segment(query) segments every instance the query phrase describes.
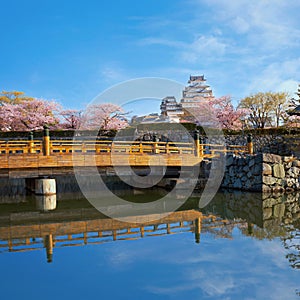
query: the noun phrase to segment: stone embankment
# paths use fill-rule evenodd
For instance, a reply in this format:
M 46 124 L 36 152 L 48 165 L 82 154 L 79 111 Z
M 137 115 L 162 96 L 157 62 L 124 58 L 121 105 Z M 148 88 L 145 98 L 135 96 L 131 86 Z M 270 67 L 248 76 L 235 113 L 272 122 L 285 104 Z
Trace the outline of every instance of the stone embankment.
M 228 155 L 227 158 L 225 172 L 222 185 L 222 187 L 242 190 L 261 192 L 289 192 L 300 189 L 300 182 L 299 178 L 300 170 L 300 160 L 292 156 L 283 156 L 263 153 L 263 154 L 239 156 L 233 155 Z
M 300 158 L 300 135 L 279 135 L 271 134 L 269 135 L 253 135 L 252 137 L 254 148 L 254 153 L 270 153 L 279 155 L 284 156 L 288 156 L 293 155 Z M 240 145 L 246 145 L 247 137 L 246 135 L 230 135 L 226 137 L 226 143 L 229 145 L 233 144 Z

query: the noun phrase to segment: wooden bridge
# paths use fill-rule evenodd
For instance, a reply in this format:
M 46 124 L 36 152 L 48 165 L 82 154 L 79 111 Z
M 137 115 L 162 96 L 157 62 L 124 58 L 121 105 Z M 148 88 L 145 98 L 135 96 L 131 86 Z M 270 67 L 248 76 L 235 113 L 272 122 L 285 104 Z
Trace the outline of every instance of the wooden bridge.
M 51 169 L 69 169 L 75 167 L 88 167 L 92 166 L 103 167 L 122 166 L 143 167 L 151 165 L 176 167 L 185 166 L 193 166 L 205 159 L 211 159 L 227 152 L 242 153 L 251 152 L 251 147 L 234 145 L 224 147 L 224 145 L 212 144 L 202 144 L 198 139 L 194 142 L 155 142 L 133 141 L 87 140 L 50 140 L 49 136 L 44 136 L 43 140 L 0 141 L 0 176 L 19 177 L 28 177 L 31 173 L 37 175 L 47 175 Z

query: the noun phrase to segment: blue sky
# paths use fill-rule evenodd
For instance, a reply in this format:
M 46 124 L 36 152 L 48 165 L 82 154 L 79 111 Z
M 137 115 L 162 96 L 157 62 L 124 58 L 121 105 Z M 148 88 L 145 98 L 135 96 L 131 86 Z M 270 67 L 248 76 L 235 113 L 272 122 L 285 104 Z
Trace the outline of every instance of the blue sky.
M 185 0 L 143 1 L 139 0 L 91 1 L 56 1 L 13 0 L 1 2 L 0 31 L 1 35 L 0 62 L 0 90 L 20 90 L 31 96 L 57 100 L 66 108 L 83 108 L 98 94 L 109 87 L 122 81 L 140 77 L 162 77 L 186 83 L 190 74 L 204 74 L 212 88 L 216 96 L 231 95 L 235 103 L 244 96 L 260 91 L 287 91 L 294 94 L 300 81 L 300 22 L 299 18 L 300 4 L 298 0 L 247 1 L 243 0 Z

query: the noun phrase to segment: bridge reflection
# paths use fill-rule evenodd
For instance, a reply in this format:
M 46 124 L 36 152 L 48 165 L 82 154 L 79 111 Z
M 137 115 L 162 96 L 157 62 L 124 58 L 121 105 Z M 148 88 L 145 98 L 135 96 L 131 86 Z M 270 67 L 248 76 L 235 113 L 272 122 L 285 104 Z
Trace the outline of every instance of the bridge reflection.
M 43 205 L 37 203 L 37 210 L 33 210 L 34 204 L 30 205 L 26 211 L 14 212 L 14 208 L 10 207 L 9 211 L 1 214 L 0 223 L 0 252 L 17 252 L 37 250 L 45 248 L 47 255 L 47 261 L 51 262 L 53 258 L 53 252 L 55 248 L 72 246 L 95 245 L 113 241 L 132 240 L 148 237 L 153 237 L 190 232 L 194 234 L 194 242 L 200 243 L 201 230 L 210 231 L 215 231 L 215 235 L 230 238 L 231 236 L 233 227 L 231 222 L 211 214 L 205 215 L 191 207 L 197 207 L 193 204 L 190 204 L 182 210 L 167 214 L 163 213 L 159 215 L 150 213 L 145 215 L 125 217 L 123 222 L 121 217 L 118 220 L 109 218 L 88 205 L 85 201 L 81 201 L 79 206 L 70 204 L 73 208 L 58 208 L 52 211 L 45 209 L 44 205 L 48 201 L 40 198 L 36 198 L 36 202 L 41 201 Z M 50 201 L 50 206 L 53 207 L 53 197 Z M 235 224 L 241 221 L 234 221 Z M 138 217 L 139 223 L 136 222 Z
M 193 241 L 200 244 L 201 234 L 208 233 L 218 238 L 234 238 L 234 228 L 238 229 L 242 234 L 251 236 L 258 239 L 266 239 L 281 238 L 284 247 L 288 250 L 287 258 L 293 268 L 300 268 L 300 194 L 278 195 L 269 195 L 225 192 L 218 194 L 208 206 L 201 210 L 197 209 L 198 198 L 192 198 L 179 210 L 167 215 L 163 213 L 158 215 L 150 211 L 144 214 L 124 217 L 124 221 L 120 219 L 111 219 L 97 211 L 86 200 L 61 200 L 54 204 L 54 198 L 48 201 L 42 200 L 43 205 L 38 203 L 38 198 L 32 199 L 23 207 L 18 204 L 0 205 L 0 253 L 7 252 L 19 252 L 45 249 L 48 263 L 52 261 L 54 249 L 73 246 L 95 245 L 110 242 L 171 235 L 189 232 L 193 234 Z M 45 208 L 45 202 L 50 205 Z M 121 209 L 112 207 L 109 209 Z

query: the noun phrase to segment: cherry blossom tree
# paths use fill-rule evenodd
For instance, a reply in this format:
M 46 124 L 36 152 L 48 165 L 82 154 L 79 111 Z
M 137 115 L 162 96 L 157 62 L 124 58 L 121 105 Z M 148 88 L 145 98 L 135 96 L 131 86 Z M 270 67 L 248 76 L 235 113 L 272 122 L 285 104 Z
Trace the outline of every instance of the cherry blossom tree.
M 31 100 L 25 100 L 19 103 L 15 104 L 7 103 L 3 103 L 0 107 L 0 129 L 3 131 L 25 131 L 42 129 L 44 125 L 55 126 L 60 120 L 54 115 L 59 109 L 59 105 L 53 101 L 48 101 L 41 99 L 35 99 Z
M 127 119 L 125 117 L 126 114 L 123 109 L 119 106 L 114 104 L 108 103 L 101 104 L 94 104 L 89 106 L 82 117 L 81 129 L 96 129 L 109 130 L 113 129 L 118 130 L 124 128 L 128 125 Z
M 200 101 L 194 108 L 189 108 L 189 112 L 196 118 L 196 122 L 201 126 L 224 129 L 234 130 L 238 130 L 242 128 L 242 123 L 241 118 L 248 112 L 244 109 L 235 109 L 231 101 L 230 96 L 223 96 L 219 98 L 212 97 L 204 99 Z
M 194 122 L 198 125 L 204 127 L 213 128 L 217 128 L 221 129 L 219 125 L 219 121 L 217 117 L 217 115 L 213 106 L 212 105 L 213 98 L 202 98 L 197 104 L 192 107 L 187 108 L 185 109 L 188 115 L 188 120 Z
M 63 118 L 64 119 L 62 123 L 59 124 L 59 127 L 63 129 L 76 129 L 80 127 L 82 120 L 82 111 L 78 110 L 73 110 L 69 109 L 67 110 L 63 110 L 59 113 Z
M 241 119 L 246 115 L 248 111 L 245 109 L 239 108 L 235 109 L 232 103 L 230 96 L 223 96 L 219 98 L 213 98 L 210 102 L 221 125 L 223 129 L 235 130 L 239 130 L 241 129 L 243 124 Z

